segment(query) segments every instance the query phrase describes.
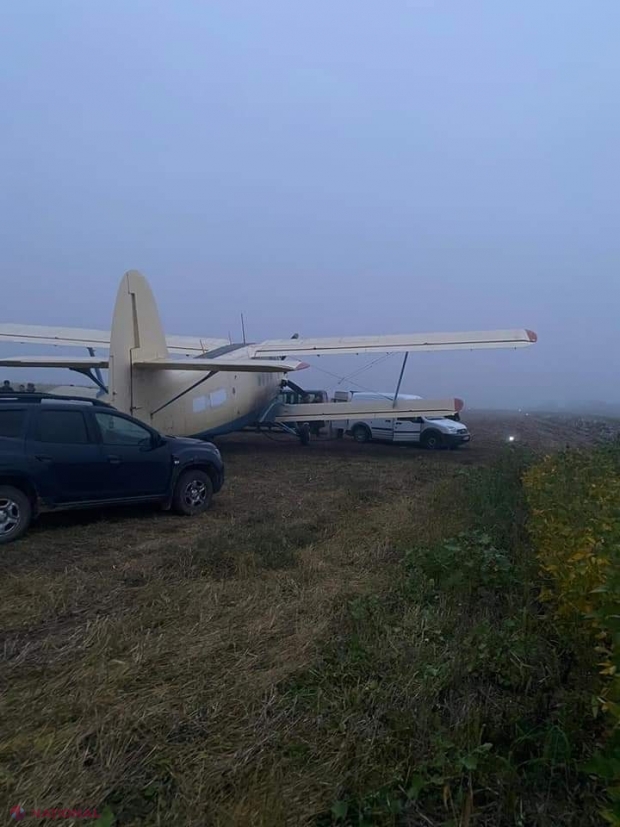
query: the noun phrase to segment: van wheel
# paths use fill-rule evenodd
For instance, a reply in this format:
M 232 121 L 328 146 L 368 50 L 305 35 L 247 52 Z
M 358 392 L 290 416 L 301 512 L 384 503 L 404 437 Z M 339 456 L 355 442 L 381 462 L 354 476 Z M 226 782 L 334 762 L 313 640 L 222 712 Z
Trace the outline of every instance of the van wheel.
M 12 486 L 0 486 L 0 544 L 10 543 L 24 534 L 32 521 L 32 506 L 26 494 L 19 489 Z
M 443 436 L 437 431 L 428 431 L 422 435 L 421 442 L 422 447 L 431 450 L 441 450 L 444 446 Z
M 206 511 L 210 506 L 213 493 L 213 486 L 208 474 L 199 469 L 191 469 L 182 473 L 176 484 L 173 497 L 173 508 L 179 515 L 192 516 Z
M 352 435 L 354 440 L 359 443 L 365 443 L 371 440 L 371 433 L 369 428 L 365 425 L 357 424 L 352 430 Z

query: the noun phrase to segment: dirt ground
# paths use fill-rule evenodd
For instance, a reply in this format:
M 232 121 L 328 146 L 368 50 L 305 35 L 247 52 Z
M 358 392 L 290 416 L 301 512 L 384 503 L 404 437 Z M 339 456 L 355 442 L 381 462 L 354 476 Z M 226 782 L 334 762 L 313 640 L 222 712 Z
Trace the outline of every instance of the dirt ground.
M 29 807 L 108 805 L 122 824 L 249 825 L 305 824 L 331 803 L 336 780 L 319 769 L 290 784 L 263 760 L 276 733 L 283 737 L 291 723 L 271 717 L 272 700 L 279 683 L 315 661 L 343 600 L 383 587 L 395 555 L 418 542 L 432 542 L 459 527 L 459 514 L 436 511 L 437 488 L 464 467 L 486 463 L 506 446 L 508 435 L 540 451 L 582 445 L 617 432 L 617 423 L 566 416 L 472 413 L 465 418 L 474 438 L 465 450 L 430 453 L 412 447 L 320 439 L 303 448 L 288 437 L 237 433 L 217 441 L 226 462 L 227 482 L 210 512 L 197 519 L 185 519 L 144 509 L 44 516 L 25 539 L 2 549 L 0 559 L 3 587 L 0 615 L 2 702 L 0 749 L 0 787 L 4 801 Z

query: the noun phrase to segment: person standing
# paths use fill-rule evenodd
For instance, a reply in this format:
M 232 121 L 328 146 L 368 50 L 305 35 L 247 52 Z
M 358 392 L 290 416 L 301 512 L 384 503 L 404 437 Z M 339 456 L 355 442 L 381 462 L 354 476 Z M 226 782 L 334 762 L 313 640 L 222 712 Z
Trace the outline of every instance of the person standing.
M 11 385 L 9 380 L 4 380 L 4 381 L 1 388 L 0 387 L 0 392 L 7 393 L 11 393 L 15 391 Z

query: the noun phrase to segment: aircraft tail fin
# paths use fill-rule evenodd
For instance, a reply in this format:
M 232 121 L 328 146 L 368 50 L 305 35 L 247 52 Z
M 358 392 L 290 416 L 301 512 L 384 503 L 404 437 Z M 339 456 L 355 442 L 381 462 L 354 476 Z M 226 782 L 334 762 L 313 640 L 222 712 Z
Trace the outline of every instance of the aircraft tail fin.
M 145 277 L 134 269 L 124 274 L 119 287 L 115 305 L 110 338 L 109 365 L 109 390 L 111 403 L 120 410 L 127 413 L 139 415 L 146 408 L 145 386 L 140 371 L 132 369 L 136 363 L 169 358 L 167 344 L 154 296 Z

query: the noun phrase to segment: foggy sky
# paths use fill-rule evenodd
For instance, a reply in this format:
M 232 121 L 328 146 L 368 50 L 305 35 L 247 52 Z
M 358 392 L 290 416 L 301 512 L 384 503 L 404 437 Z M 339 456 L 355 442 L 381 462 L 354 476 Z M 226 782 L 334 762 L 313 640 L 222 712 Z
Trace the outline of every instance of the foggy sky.
M 300 335 L 334 335 L 527 327 L 538 331 L 540 344 L 525 350 L 411 356 L 403 390 L 431 397 L 458 395 L 473 405 L 520 405 L 538 401 L 596 398 L 620 402 L 619 298 L 620 6 L 616 0 L 581 1 L 369 0 L 105 0 L 23 0 L 3 4 L 0 13 L 0 225 L 1 321 L 108 328 L 118 281 L 126 269 L 137 268 L 151 280 L 168 333 L 240 337 L 239 312 L 244 311 L 251 340 Z M 355 379 L 377 391 L 393 387 L 399 368 L 398 355 Z M 315 364 L 339 376 L 360 369 L 372 358 L 322 359 Z M 337 381 L 322 372 L 306 371 L 305 386 L 333 387 Z M 3 355 L 33 352 L 32 347 L 3 346 Z M 33 378 L 35 372 L 0 371 L 0 376 Z

